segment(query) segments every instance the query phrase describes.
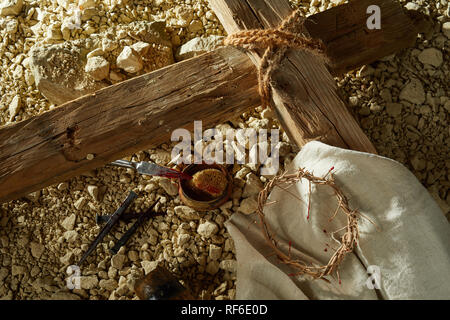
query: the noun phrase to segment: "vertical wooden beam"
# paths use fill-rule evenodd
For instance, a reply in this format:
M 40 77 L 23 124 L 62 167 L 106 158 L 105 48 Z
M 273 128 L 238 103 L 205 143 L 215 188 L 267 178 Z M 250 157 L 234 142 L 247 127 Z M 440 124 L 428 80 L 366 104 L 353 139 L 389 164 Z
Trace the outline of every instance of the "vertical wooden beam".
M 336 83 L 325 65 L 321 60 L 308 52 L 296 50 L 290 50 L 279 67 L 273 74 L 271 83 L 273 100 L 272 105 L 283 127 L 291 139 L 300 146 L 312 140 L 318 140 L 331 145 L 372 153 L 376 153 L 375 148 L 347 109 L 346 105 L 338 96 Z M 229 34 L 242 30 L 277 27 L 285 17 L 291 14 L 292 10 L 287 0 L 210 0 L 211 6 Z M 258 63 L 261 57 L 259 53 L 252 51 L 250 54 L 254 62 Z M 308 31 L 304 28 L 303 33 L 308 35 Z

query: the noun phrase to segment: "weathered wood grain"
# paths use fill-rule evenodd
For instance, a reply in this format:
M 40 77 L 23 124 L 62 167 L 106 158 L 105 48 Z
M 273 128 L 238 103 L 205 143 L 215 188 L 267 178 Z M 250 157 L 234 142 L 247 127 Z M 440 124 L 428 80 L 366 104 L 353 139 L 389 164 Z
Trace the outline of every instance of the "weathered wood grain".
M 255 67 L 245 54 L 234 48 L 223 48 L 215 51 L 100 90 L 94 94 L 77 99 L 36 117 L 0 129 L 0 202 L 15 199 L 28 193 L 67 179 L 137 151 L 169 141 L 173 130 L 182 127 L 192 130 L 194 120 L 202 120 L 205 127 L 211 127 L 240 114 L 259 103 Z M 90 153 L 96 157 L 90 161 L 85 158 Z
M 332 145 L 355 150 L 376 153 L 375 149 L 347 109 L 345 104 L 338 95 L 336 83 L 322 61 L 315 56 L 305 51 L 291 50 L 272 76 L 271 84 L 273 96 L 273 106 L 283 127 L 291 139 L 300 146 L 312 140 L 318 140 Z M 229 34 L 244 29 L 255 29 L 277 27 L 285 17 L 291 14 L 292 10 L 287 0 L 211 0 L 210 4 L 226 30 Z M 258 63 L 261 54 L 253 51 L 250 54 L 254 62 Z M 308 35 L 308 30 L 302 29 L 303 34 Z

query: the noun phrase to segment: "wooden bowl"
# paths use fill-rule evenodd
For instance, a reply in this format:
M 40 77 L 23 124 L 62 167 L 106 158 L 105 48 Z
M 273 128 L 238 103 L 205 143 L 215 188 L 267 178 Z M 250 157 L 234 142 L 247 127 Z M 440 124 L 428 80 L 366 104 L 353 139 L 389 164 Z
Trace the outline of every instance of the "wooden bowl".
M 181 179 L 179 180 L 178 185 L 179 194 L 181 199 L 184 204 L 198 211 L 206 211 L 215 209 L 219 207 L 225 203 L 229 198 L 231 194 L 232 190 L 232 179 L 230 175 L 225 166 L 217 164 L 204 164 L 192 164 L 188 165 L 182 169 L 182 173 L 183 172 L 192 176 L 197 172 L 207 169 L 216 169 L 220 171 L 224 174 L 226 178 L 228 183 L 224 192 L 220 196 L 216 197 L 207 197 L 203 195 L 200 195 L 193 190 L 189 183 L 189 180 Z

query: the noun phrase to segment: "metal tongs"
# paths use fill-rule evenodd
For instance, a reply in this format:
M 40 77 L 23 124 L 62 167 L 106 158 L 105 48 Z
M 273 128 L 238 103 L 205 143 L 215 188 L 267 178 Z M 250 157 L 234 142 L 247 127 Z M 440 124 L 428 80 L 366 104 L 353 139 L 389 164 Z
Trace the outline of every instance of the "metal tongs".
M 142 161 L 140 162 L 134 162 L 123 160 L 118 160 L 111 163 L 113 165 L 127 168 L 134 169 L 140 174 L 155 176 L 160 176 L 170 178 L 189 179 L 193 178 L 189 175 L 180 171 L 162 166 L 152 163 Z
M 119 220 L 121 216 L 124 212 L 131 204 L 135 200 L 137 196 L 136 192 L 130 191 L 130 192 L 126 199 L 122 203 L 121 205 L 109 218 L 106 225 L 102 229 L 95 239 L 91 244 L 88 249 L 83 255 L 77 265 L 80 267 L 90 254 L 94 251 L 97 246 Z

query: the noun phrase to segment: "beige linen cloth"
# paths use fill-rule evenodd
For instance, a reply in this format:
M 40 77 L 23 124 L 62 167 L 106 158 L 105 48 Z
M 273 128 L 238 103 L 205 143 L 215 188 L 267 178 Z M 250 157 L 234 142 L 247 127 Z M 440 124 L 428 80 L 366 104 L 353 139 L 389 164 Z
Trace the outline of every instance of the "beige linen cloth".
M 333 166 L 335 179 L 349 200 L 351 209 L 356 209 L 372 220 L 374 224 L 363 218 L 359 219 L 360 239 L 355 251 L 347 254 L 339 268 L 341 285 L 335 277 L 328 277 L 331 283 L 302 276 L 292 276 L 293 270 L 280 263 L 267 245 L 261 231 L 257 213 L 247 216 L 236 212 L 225 225 L 235 242 L 237 257 L 237 299 L 450 299 L 450 226 L 442 211 L 414 175 L 398 162 L 380 156 L 336 148 L 317 142 L 311 142 L 304 146 L 288 168 L 291 173 L 297 168 L 305 168 L 317 176 L 324 176 Z M 328 222 L 337 207 L 337 201 L 329 187 L 312 185 L 310 216 L 307 220 L 308 182 L 303 180 L 288 189 L 305 201 L 299 200 L 279 188 L 274 188 L 267 202 L 278 201 L 264 208 L 267 222 L 275 233 L 280 248 L 289 253 L 288 242 L 292 242 L 291 255 L 325 265 L 339 244 L 330 238 L 330 233 L 346 225 L 346 219 L 341 211 L 332 222 Z M 378 279 L 379 290 L 369 285 Z M 374 275 L 370 280 L 368 270 Z

